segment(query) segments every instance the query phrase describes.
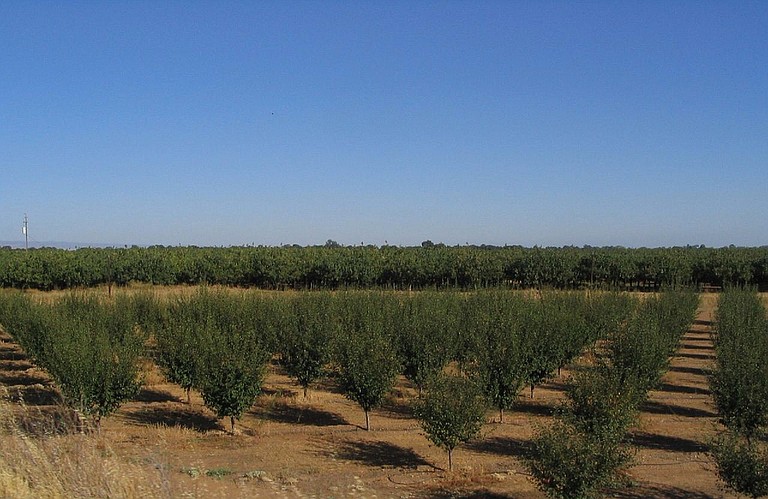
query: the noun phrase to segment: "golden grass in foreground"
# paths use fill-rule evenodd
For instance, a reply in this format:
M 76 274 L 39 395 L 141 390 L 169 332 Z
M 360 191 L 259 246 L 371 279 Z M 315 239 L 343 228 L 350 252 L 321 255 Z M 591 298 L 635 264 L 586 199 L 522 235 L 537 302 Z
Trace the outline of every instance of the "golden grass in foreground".
M 5 388 L 0 388 L 0 497 L 27 498 L 71 498 L 76 497 L 145 498 L 162 498 L 171 497 L 169 479 L 165 467 L 158 464 L 153 472 L 142 466 L 121 461 L 110 449 L 103 438 L 94 434 L 81 434 L 72 432 L 49 436 L 32 436 L 23 431 L 24 406 L 18 416 L 18 405 L 9 403 Z

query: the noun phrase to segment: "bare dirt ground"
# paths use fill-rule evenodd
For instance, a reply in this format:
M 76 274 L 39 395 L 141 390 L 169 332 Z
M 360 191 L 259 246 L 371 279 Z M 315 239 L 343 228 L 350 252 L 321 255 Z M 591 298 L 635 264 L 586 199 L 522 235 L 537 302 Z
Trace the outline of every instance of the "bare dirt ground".
M 556 378 L 536 389 L 534 400 L 523 394 L 517 407 L 507 412 L 503 424 L 495 423 L 496 413 L 489 411 L 482 438 L 454 452 L 454 473 L 447 472 L 447 455 L 427 442 L 409 406 L 417 391 L 402 378 L 385 406 L 371 414 L 372 431 L 365 432 L 363 410 L 337 392 L 330 382 L 314 388 L 305 401 L 299 388 L 274 365 L 265 383 L 265 393 L 238 423 L 235 436 L 225 431 L 229 422 L 217 420 L 194 392 L 189 405 L 181 388 L 166 382 L 151 364 L 140 396 L 103 422 L 101 438 L 110 450 L 128 462 L 145 466 L 156 474 L 173 497 L 492 497 L 543 497 L 519 461 L 537 427 L 546 424 L 563 394 L 564 378 Z M 683 339 L 659 390 L 652 391 L 631 436 L 637 450 L 630 474 L 634 486 L 611 494 L 615 497 L 659 497 L 704 498 L 729 496 L 720 486 L 705 445 L 717 429 L 716 416 L 707 381 L 714 354 L 709 332 L 717 295 L 703 295 L 697 321 Z M 24 398 L 27 414 L 37 413 L 27 424 L 51 427 L 55 416 L 65 412 L 57 404 L 58 395 L 45 373 L 33 365 L 7 336 L 0 344 L 0 384 L 7 386 L 15 399 Z

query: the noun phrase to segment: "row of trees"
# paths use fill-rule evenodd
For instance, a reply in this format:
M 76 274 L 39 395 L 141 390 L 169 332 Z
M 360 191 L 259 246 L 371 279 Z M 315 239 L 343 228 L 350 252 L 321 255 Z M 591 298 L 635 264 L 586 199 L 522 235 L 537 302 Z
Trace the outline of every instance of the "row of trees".
M 534 387 L 590 347 L 593 367 L 578 370 L 568 392 L 568 401 L 553 427 L 541 433 L 536 441 L 537 457 L 530 466 L 544 489 L 556 496 L 586 495 L 605 483 L 628 456 L 622 440 L 647 390 L 657 383 L 680 334 L 689 323 L 696 305 L 695 295 L 669 292 L 640 301 L 624 293 L 554 293 L 530 294 L 496 290 L 471 293 L 439 292 L 403 293 L 369 292 L 264 294 L 244 291 L 202 289 L 198 293 L 161 301 L 146 293 L 100 301 L 87 295 L 71 295 L 50 304 L 39 303 L 23 293 L 0 293 L 0 322 L 53 377 L 67 403 L 98 421 L 136 393 L 141 380 L 137 362 L 143 351 L 157 362 L 169 379 L 187 390 L 198 389 L 206 406 L 222 418 L 229 418 L 233 433 L 236 419 L 252 405 L 261 390 L 270 359 L 277 360 L 305 391 L 325 375 L 365 412 L 365 428 L 370 428 L 370 411 L 380 405 L 401 372 L 425 393 L 416 403 L 416 412 L 429 439 L 451 453 L 457 445 L 475 436 L 483 424 L 485 407 L 495 406 L 503 422 L 503 411 L 512 408 L 525 386 Z
M 21 345 L 37 365 L 43 368 L 49 373 L 60 390 L 65 403 L 93 422 L 98 429 L 101 418 L 111 413 L 125 401 L 137 394 L 140 387 L 140 375 L 138 361 L 143 352 L 145 335 L 135 327 L 134 309 L 128 297 L 105 303 L 85 295 L 68 296 L 53 304 L 45 304 L 36 302 L 21 294 L 3 294 L 0 303 L 0 323 Z
M 768 496 L 768 452 L 763 444 L 768 420 L 768 320 L 765 307 L 756 292 L 746 289 L 730 289 L 721 295 L 716 320 L 715 346 L 717 355 L 716 365 L 710 380 L 713 396 L 725 429 L 712 444 L 712 451 L 720 476 L 727 485 L 736 491 L 753 497 Z
M 532 388 L 566 364 L 631 308 L 632 298 L 609 293 L 588 297 L 582 293 L 546 293 L 538 299 L 509 291 L 486 291 L 471 294 L 431 292 L 408 294 L 379 292 L 305 293 L 264 297 L 260 294 L 205 291 L 177 301 L 160 314 L 153 331 L 158 343 L 155 357 L 170 379 L 186 389 L 197 388 L 205 395 L 203 378 L 215 377 L 200 358 L 208 348 L 206 343 L 223 343 L 221 331 L 234 329 L 249 339 L 240 341 L 227 355 L 243 355 L 243 359 L 230 360 L 231 366 L 262 359 L 257 371 L 261 372 L 268 357 L 274 356 L 306 392 L 321 376 L 333 377 L 347 397 L 359 404 L 365 413 L 366 428 L 370 427 L 369 413 L 381 403 L 401 372 L 421 391 L 453 362 L 478 385 L 503 418 L 503 411 L 511 407 L 524 384 Z M 254 396 L 226 412 L 211 406 L 221 416 L 236 417 L 253 402 Z M 261 379 L 240 374 L 238 379 Z M 232 387 L 239 393 L 247 393 L 247 389 Z M 217 390 L 222 393 L 229 390 L 220 385 Z
M 28 250 L 0 249 L 0 287 L 44 289 L 61 289 L 137 282 L 168 285 L 183 284 L 214 284 L 271 289 L 302 289 L 377 288 L 394 289 L 454 288 L 469 289 L 502 286 L 527 288 L 550 287 L 561 289 L 592 287 L 610 287 L 634 289 L 655 289 L 667 285 L 732 284 L 768 287 L 768 248 L 720 248 L 684 247 L 647 249 L 573 247 L 549 248 L 446 246 L 434 245 L 427 247 L 364 246 L 352 247 L 240 247 L 223 248 L 167 247 L 60 250 L 51 248 Z
M 546 293 L 536 298 L 506 291 L 486 291 L 472 294 L 432 292 L 406 294 L 386 292 L 307 293 L 272 295 L 239 291 L 212 291 L 204 288 L 197 293 L 164 301 L 146 293 L 100 300 L 86 294 L 73 294 L 51 304 L 42 304 L 22 293 L 4 293 L 0 302 L 0 322 L 54 378 L 72 404 L 86 414 L 107 415 L 138 388 L 136 361 L 147 343 L 151 356 L 171 380 L 186 390 L 199 389 L 206 404 L 221 417 L 238 418 L 259 394 L 268 360 L 276 358 L 305 391 L 322 376 L 332 376 L 351 400 L 358 402 L 366 414 L 379 405 L 401 372 L 421 390 L 453 361 L 478 384 L 500 413 L 511 407 L 524 384 L 533 387 L 571 360 L 630 308 L 631 298 L 614 294 Z M 120 390 L 100 381 L 110 369 L 125 376 L 115 381 Z M 88 390 L 105 392 L 94 402 Z
M 591 360 L 569 380 L 566 401 L 558 412 L 552 425 L 540 431 L 534 440 L 528 465 L 534 478 L 544 492 L 551 497 L 562 498 L 600 497 L 603 488 L 619 484 L 619 472 L 630 463 L 631 453 L 627 440 L 627 431 L 636 420 L 640 406 L 646 399 L 648 391 L 656 386 L 667 369 L 670 357 L 676 349 L 681 336 L 689 327 L 694 317 L 698 301 L 695 294 L 683 292 L 670 292 L 646 300 L 635 309 L 628 320 L 597 343 Z

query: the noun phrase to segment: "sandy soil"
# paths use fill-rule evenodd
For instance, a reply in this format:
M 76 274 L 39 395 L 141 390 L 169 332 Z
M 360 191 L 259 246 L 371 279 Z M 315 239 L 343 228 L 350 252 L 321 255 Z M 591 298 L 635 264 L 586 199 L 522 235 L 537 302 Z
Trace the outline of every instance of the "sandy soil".
M 163 486 L 175 497 L 526 497 L 542 497 L 519 461 L 537 426 L 546 424 L 563 393 L 563 377 L 554 379 L 536 390 L 534 400 L 522 395 L 517 408 L 506 413 L 503 425 L 494 421 L 496 414 L 490 410 L 482 438 L 454 452 L 454 473 L 447 472 L 447 455 L 430 444 L 411 415 L 410 402 L 417 391 L 402 378 L 384 407 L 372 413 L 372 431 L 365 432 L 363 412 L 327 383 L 312 390 L 305 401 L 299 388 L 274 365 L 265 385 L 265 393 L 239 422 L 235 436 L 225 431 L 229 423 L 216 419 L 194 392 L 189 406 L 181 389 L 166 382 L 151 365 L 141 394 L 103 422 L 102 435 L 112 450 L 127 461 L 163 471 Z M 703 295 L 697 321 L 684 337 L 660 388 L 652 392 L 631 435 L 637 450 L 630 474 L 634 486 L 611 495 L 618 497 L 666 497 L 699 498 L 729 496 L 720 486 L 705 445 L 717 429 L 715 411 L 706 380 L 714 354 L 709 334 L 716 295 Z M 62 412 L 49 379 L 8 338 L 0 344 L 0 382 L 40 414 L 38 425 L 51 425 L 50 418 Z

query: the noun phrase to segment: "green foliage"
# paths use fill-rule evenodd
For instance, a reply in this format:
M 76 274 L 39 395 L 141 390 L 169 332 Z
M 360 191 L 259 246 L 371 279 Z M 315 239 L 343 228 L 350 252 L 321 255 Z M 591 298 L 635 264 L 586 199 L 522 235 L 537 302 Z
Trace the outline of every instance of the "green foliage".
M 91 418 L 98 425 L 101 418 L 110 414 L 139 391 L 140 383 L 137 362 L 146 338 L 135 326 L 131 312 L 120 299 L 102 302 L 91 296 L 71 294 L 51 304 L 37 303 L 25 295 L 4 295 L 2 302 L 2 319 L 8 331 L 31 356 L 38 365 L 47 370 L 61 391 L 65 403 Z
M 210 292 L 204 289 L 192 298 L 184 311 L 193 316 L 197 342 L 197 360 L 194 366 L 195 374 L 195 386 L 200 390 L 204 403 L 219 417 L 229 417 L 233 433 L 236 419 L 251 406 L 260 393 L 265 374 L 265 370 L 270 354 L 252 318 L 246 297 L 218 292 Z
M 665 292 L 658 298 L 651 298 L 643 302 L 626 322 L 612 318 L 616 330 L 612 332 L 607 323 L 596 328 L 609 337 L 606 347 L 600 350 L 595 364 L 577 373 L 569 382 L 566 402 L 560 410 L 553 425 L 540 431 L 534 441 L 533 450 L 526 462 L 540 488 L 551 497 L 598 497 L 604 487 L 615 484 L 621 470 L 629 464 L 631 452 L 624 442 L 627 430 L 634 421 L 648 390 L 656 384 L 666 368 L 669 356 L 674 352 L 680 337 L 690 324 L 698 302 L 695 294 L 682 292 Z M 613 304 L 606 302 L 606 306 L 615 309 L 617 319 L 629 310 L 618 302 Z
M 387 320 L 392 316 L 386 313 L 387 307 L 392 307 L 394 302 L 388 302 L 384 295 L 375 293 L 345 295 L 340 304 L 343 310 L 335 357 L 338 368 L 338 376 L 341 387 L 346 397 L 358 403 L 364 409 L 366 420 L 366 429 L 370 429 L 369 412 L 381 404 L 385 396 L 394 385 L 400 367 L 390 322 Z
M 497 291 L 476 293 L 467 299 L 464 314 L 466 322 L 464 327 L 468 330 L 471 343 L 471 357 L 466 368 L 478 382 L 489 401 L 499 410 L 501 423 L 503 421 L 503 411 L 513 405 L 526 378 L 525 345 L 521 327 L 522 317 L 520 310 L 526 305 L 521 298 L 508 292 Z
M 118 294 L 116 300 L 119 304 L 118 306 L 121 310 L 130 312 L 132 316 L 132 322 L 139 327 L 147 335 L 156 334 L 158 330 L 162 328 L 166 320 L 167 310 L 165 304 L 160 301 L 152 292 L 144 291 L 127 296 Z
M 628 465 L 631 455 L 629 449 L 618 440 L 601 433 L 596 434 L 584 432 L 562 420 L 558 420 L 548 428 L 539 431 L 533 441 L 531 454 L 525 462 L 539 486 L 549 497 L 567 499 L 602 497 L 601 489 L 618 483 L 619 471 Z
M 424 292 L 407 298 L 401 303 L 399 312 L 393 319 L 396 323 L 400 353 L 403 361 L 404 373 L 407 378 L 416 384 L 420 392 L 429 381 L 440 373 L 449 362 L 455 357 L 457 348 L 457 326 L 459 314 L 459 303 L 455 294 Z
M 471 289 L 502 286 L 522 288 L 607 288 L 657 290 L 663 286 L 709 284 L 721 286 L 725 284 L 766 286 L 768 282 L 768 248 L 646 248 L 630 249 L 618 247 L 595 248 L 585 247 L 539 248 L 476 246 L 448 247 L 440 243 L 425 247 L 365 246 L 348 247 L 324 246 L 244 247 L 216 248 L 182 247 L 83 248 L 73 251 L 49 248 L 24 250 L 0 249 L 0 287 L 29 288 L 45 290 L 90 287 L 113 283 L 122 286 L 132 282 L 171 285 L 177 284 L 247 286 L 274 289 L 314 289 L 363 288 L 405 289 L 448 288 Z
M 156 345 L 154 359 L 168 380 L 177 384 L 186 391 L 188 404 L 190 400 L 190 391 L 197 383 L 199 367 L 199 354 L 202 342 L 200 335 L 204 332 L 197 326 L 200 319 L 195 312 L 194 299 L 179 299 L 169 307 L 167 315 L 161 326 L 155 333 Z
M 54 321 L 51 325 L 54 347 L 49 351 L 47 364 L 49 371 L 62 392 L 65 402 L 87 415 L 92 415 L 96 421 L 112 412 L 137 393 L 140 385 L 137 361 L 142 350 L 145 337 L 134 328 L 131 315 L 116 303 L 99 303 L 95 298 L 75 295 L 70 295 L 53 306 Z
M 715 368 L 710 379 L 710 386 L 723 423 L 730 429 L 748 438 L 752 437 L 768 424 L 768 339 L 768 322 L 765 309 L 758 295 L 749 290 L 731 289 L 721 295 L 716 320 L 715 344 L 717 356 Z
M 205 472 L 206 476 L 215 478 L 220 479 L 226 476 L 234 474 L 234 472 L 231 468 L 225 467 L 219 467 L 217 468 L 210 469 Z
M 681 291 L 667 291 L 656 297 L 650 297 L 641 303 L 626 325 L 622 327 L 612 336 L 609 346 L 611 361 L 620 375 L 622 383 L 633 386 L 637 393 L 645 393 L 659 384 L 662 374 L 667 370 L 670 358 L 678 347 L 679 339 L 692 323 L 698 303 L 698 297 L 693 293 Z
M 600 365 L 579 372 L 568 381 L 566 406 L 561 411 L 561 418 L 565 420 L 580 432 L 592 435 L 602 435 L 611 440 L 622 440 L 627 429 L 636 419 L 637 409 L 645 394 L 639 391 L 637 385 L 625 384 L 616 370 L 606 365 Z
M 481 430 L 485 414 L 485 406 L 481 391 L 473 381 L 464 377 L 443 375 L 432 379 L 428 386 L 428 390 L 425 397 L 415 403 L 415 413 L 429 440 L 439 447 L 447 451 L 449 458 L 449 470 L 452 470 L 452 453 L 456 446 L 469 441 L 477 436 Z
M 286 326 L 280 339 L 281 363 L 291 377 L 295 378 L 303 388 L 305 398 L 307 394 L 307 388 L 324 374 L 326 364 L 330 361 L 334 329 L 331 295 L 324 293 L 319 294 L 302 294 L 291 301 L 286 320 Z
M 760 449 L 756 443 L 747 441 L 733 433 L 726 433 L 720 435 L 711 445 L 711 451 L 717 467 L 718 474 L 725 484 L 735 492 L 756 498 L 768 495 L 768 453 L 764 449 Z

